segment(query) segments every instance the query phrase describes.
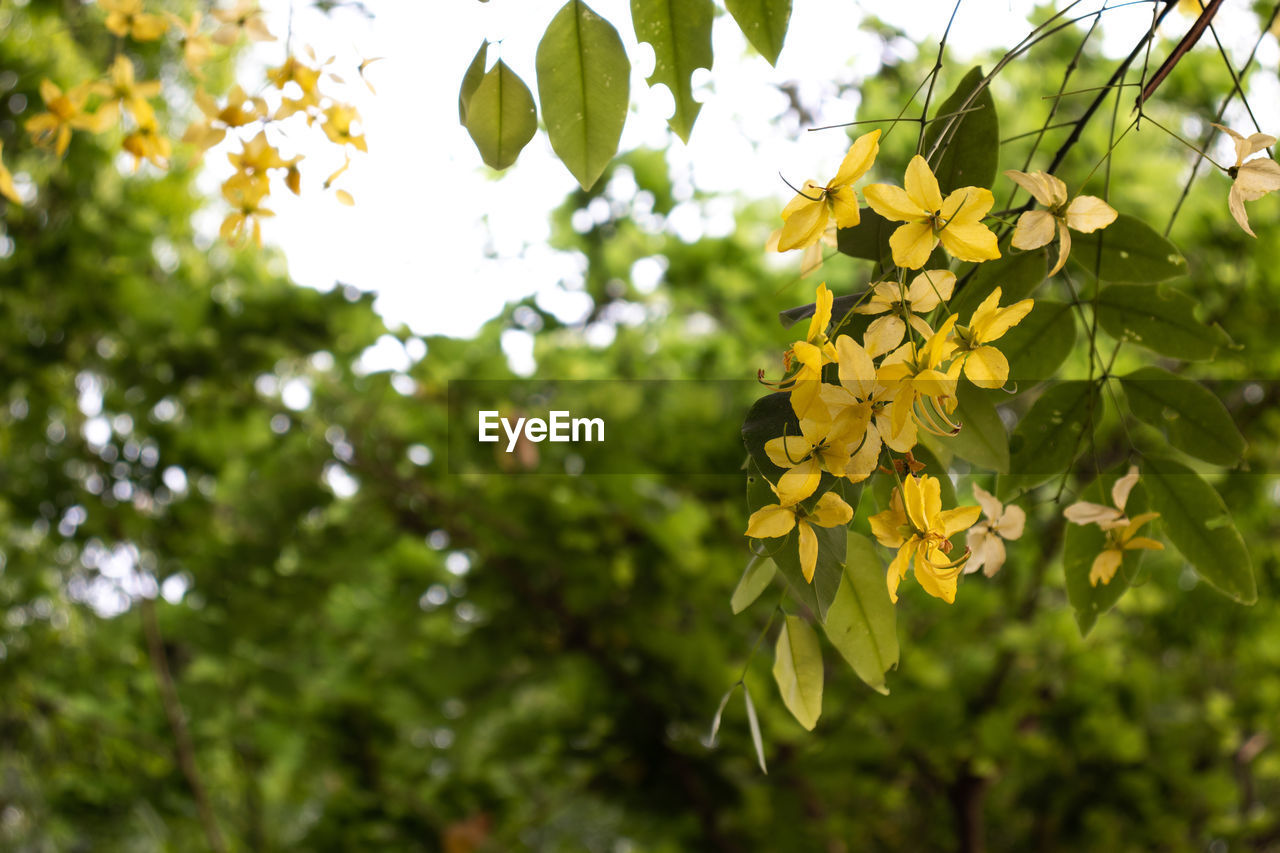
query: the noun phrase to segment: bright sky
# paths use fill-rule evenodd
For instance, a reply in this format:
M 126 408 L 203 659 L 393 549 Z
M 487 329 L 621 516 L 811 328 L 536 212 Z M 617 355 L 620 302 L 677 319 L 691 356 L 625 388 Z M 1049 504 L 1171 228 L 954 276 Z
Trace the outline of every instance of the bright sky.
M 345 11 L 328 18 L 308 11 L 295 19 L 294 40 L 313 44 L 323 57 L 336 52 L 349 70 L 358 56 L 386 58 L 369 69 L 377 97 L 357 85 L 349 89 L 365 120 L 371 156 L 359 158 L 342 184 L 356 196 L 356 208 L 343 208 L 330 198 L 272 201 L 280 216 L 266 224 L 266 240 L 283 248 L 294 280 L 324 289 L 336 282 L 378 292 L 377 308 L 392 326 L 404 322 L 415 334 L 469 335 L 510 301 L 536 292 L 540 305 L 568 322 L 579 319 L 590 304 L 572 289 L 580 271 L 576 259 L 546 249 L 547 215 L 575 185 L 540 131 L 510 171 L 496 181 L 456 118 L 460 78 L 483 38 L 502 42 L 489 61 L 501 56 L 537 94 L 533 57 L 537 41 L 561 0 L 450 0 L 447 23 L 438 2 L 365 0 L 376 17 L 371 22 Z M 708 94 L 688 147 L 668 132 L 665 121 L 673 103 L 665 88 L 651 90 L 643 80 L 653 65 L 650 49 L 636 45 L 626 0 L 593 0 L 592 7 L 617 26 L 633 60 L 632 109 L 620 146 L 670 146 L 673 171 L 701 190 L 725 194 L 705 220 L 691 207 L 668 224 L 684 237 L 732 228 L 733 192 L 749 198 L 787 195 L 776 176 L 781 163 L 818 175 L 837 164 L 846 143 L 842 133 L 810 134 L 778 120 L 787 103 L 775 85 L 798 80 L 806 102 L 820 104 L 820 123 L 851 120 L 857 103 L 839 99 L 826 81 L 873 73 L 882 59 L 880 42 L 857 27 L 870 12 L 906 30 L 918 42 L 937 42 L 952 8 L 952 0 L 913 0 L 893 3 L 796 0 L 786 43 L 776 69 L 749 50 L 731 18 L 721 16 L 714 28 L 715 69 L 694 79 Z M 952 59 L 1017 42 L 1028 30 L 1029 0 L 983 0 L 963 3 L 949 40 Z M 1109 12 L 1108 53 L 1124 51 L 1151 18 L 1146 4 Z M 264 0 L 275 33 L 284 34 L 288 14 L 288 0 Z M 278 65 L 284 48 L 278 42 L 257 48 L 259 60 Z M 1232 32 L 1228 15 L 1246 12 L 1223 9 L 1222 32 Z M 1265 61 L 1275 64 L 1275 41 L 1267 40 Z M 316 162 L 333 153 L 304 149 Z M 916 48 L 905 42 L 889 50 L 909 53 Z

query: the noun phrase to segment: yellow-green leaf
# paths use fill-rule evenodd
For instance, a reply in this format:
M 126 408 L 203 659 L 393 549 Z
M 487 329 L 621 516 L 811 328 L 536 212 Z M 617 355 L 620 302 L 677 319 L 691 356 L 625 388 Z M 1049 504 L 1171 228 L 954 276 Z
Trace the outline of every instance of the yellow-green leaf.
M 943 194 L 964 186 L 991 187 L 997 173 L 1000 145 L 998 116 L 989 88 L 984 85 L 978 94 L 973 94 L 984 81 L 985 75 L 981 67 L 974 67 L 964 77 L 953 92 L 938 108 L 925 134 L 925 151 L 927 155 L 941 139 L 939 152 L 931 161 L 937 164 L 934 171 Z
M 783 45 L 788 28 L 792 5 L 791 0 L 726 0 L 726 7 L 749 42 L 771 65 L 775 65 Z
M 490 43 L 485 39 L 464 74 L 459 94 L 459 121 L 465 128 L 467 121 L 467 111 L 469 103 L 484 76 L 487 52 L 487 48 Z
M 584 189 L 589 189 L 595 184 L 617 150 L 628 107 L 630 66 L 623 44 L 615 28 L 580 0 L 569 0 L 552 19 L 538 46 L 536 54 L 537 85 L 548 137 L 554 151 Z
M 884 673 L 898 665 L 899 647 L 896 631 L 896 611 L 888 596 L 885 580 L 885 566 L 871 541 L 862 535 L 850 534 L 843 579 L 823 627 L 828 639 L 861 679 L 878 692 L 888 694 Z
M 712 26 L 715 10 L 712 0 L 631 0 L 632 19 L 637 40 L 651 44 L 655 55 L 654 71 L 647 81 L 650 86 L 661 84 L 667 87 L 675 100 L 675 110 L 669 121 L 671 128 L 686 143 L 702 105 L 692 96 L 691 76 L 697 68 L 712 68 Z
M 772 559 L 757 555 L 752 558 L 745 569 L 741 578 L 730 599 L 730 606 L 734 614 L 740 613 L 752 604 L 768 586 L 776 575 L 777 567 Z
M 468 103 L 466 127 L 487 165 L 495 169 L 504 169 L 514 163 L 521 150 L 532 139 L 537 127 L 536 108 L 530 91 L 520 78 L 503 62 L 499 61 L 484 77 Z
M 777 640 L 773 674 L 785 706 L 806 730 L 813 730 L 821 713 L 824 672 L 821 651 L 817 634 L 805 619 L 796 615 L 787 615 Z
M 1158 367 L 1148 366 L 1120 378 L 1131 413 L 1139 419 L 1163 432 L 1172 446 L 1193 456 L 1218 465 L 1229 466 L 1238 463 L 1245 448 L 1245 442 L 1226 408 L 1216 396 L 1202 385 Z

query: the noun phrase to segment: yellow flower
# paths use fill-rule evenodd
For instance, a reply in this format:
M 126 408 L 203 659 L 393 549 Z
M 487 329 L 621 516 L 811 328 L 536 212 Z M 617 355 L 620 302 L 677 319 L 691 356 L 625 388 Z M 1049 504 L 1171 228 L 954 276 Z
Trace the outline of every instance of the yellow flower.
M 265 182 L 256 181 L 248 178 L 242 174 L 237 174 L 222 184 L 222 194 L 234 209 L 224 220 L 220 229 L 220 235 L 234 245 L 241 245 L 251 233 L 255 243 L 261 247 L 261 220 L 276 215 L 271 211 L 262 207 L 262 202 L 267 193 Z
M 222 24 L 213 36 L 213 40 L 222 45 L 230 45 L 237 41 L 242 32 L 252 41 L 274 41 L 275 37 L 268 30 L 263 19 L 263 14 L 256 0 L 237 0 L 236 4 L 228 9 L 219 9 L 212 12 L 213 17 Z
M 1124 515 L 1124 508 L 1131 491 L 1139 479 L 1137 466 L 1131 466 L 1127 474 L 1116 481 L 1112 488 L 1113 507 L 1084 501 L 1078 502 L 1064 509 L 1064 516 L 1073 523 L 1081 525 L 1096 524 L 1107 534 L 1107 541 L 1103 551 L 1097 556 L 1091 567 L 1089 578 L 1091 586 L 1108 584 L 1122 564 L 1124 552 L 1130 550 L 1163 550 L 1163 544 L 1150 538 L 1135 536 L 1139 529 L 1161 515 L 1157 512 L 1142 513 L 1131 520 Z
M 267 77 L 276 88 L 283 90 L 290 83 L 296 83 L 304 94 L 316 94 L 321 68 L 308 66 L 295 57 L 290 55 L 282 65 L 268 70 Z
M 225 105 L 220 108 L 214 98 L 202 89 L 197 89 L 193 97 L 206 118 L 189 125 L 181 141 L 195 145 L 202 153 L 222 141 L 228 129 L 240 127 L 253 123 L 266 114 L 266 102 L 260 98 L 249 98 L 240 86 L 236 85 L 229 91 Z
M 1018 540 L 1024 531 L 1026 513 L 1019 507 L 1012 505 L 1004 506 L 992 495 L 974 484 L 973 493 L 988 520 L 977 523 L 968 532 L 966 541 L 971 557 L 963 572 L 968 575 L 982 568 L 987 577 L 993 577 L 1005 563 L 1006 555 L 1003 540 Z
M 800 366 L 792 377 L 778 386 L 780 390 L 792 390 L 791 405 L 798 418 L 802 419 L 813 416 L 814 407 L 819 401 L 822 367 L 836 360 L 836 350 L 827 337 L 827 329 L 831 321 L 834 297 L 824 282 L 818 286 L 815 296 L 815 309 L 804 341 L 795 341 L 784 357 L 784 364 L 789 371 L 794 362 L 798 361 Z
M 101 128 L 116 122 L 120 107 L 130 112 L 139 125 L 155 124 L 154 110 L 147 100 L 160 94 L 162 84 L 158 81 L 136 82 L 134 66 L 125 55 L 118 55 L 112 63 L 109 80 L 95 83 L 91 90 L 107 99 L 99 110 Z
M 894 263 L 899 267 L 921 269 L 939 241 L 950 255 L 962 261 L 979 262 L 1000 257 L 996 237 L 981 221 L 995 203 L 992 193 L 984 188 L 970 186 L 956 189 L 943 200 L 937 180 L 923 157 L 915 155 L 908 165 L 904 181 L 905 189 L 885 184 L 871 184 L 864 188 L 864 196 L 873 210 L 888 219 L 907 223 L 895 230 L 890 240 Z
M 763 448 L 773 464 L 784 470 L 774 490 L 783 504 L 797 503 L 811 495 L 817 488 L 824 470 L 836 477 L 844 476 L 853 448 L 863 440 L 871 410 L 848 406 L 833 419 L 799 419 L 801 435 L 786 435 L 769 440 Z
M 153 114 L 144 121 L 140 120 L 136 129 L 127 135 L 122 142 L 122 148 L 135 157 L 134 164 L 135 171 L 144 159 L 163 169 L 171 153 L 171 144 L 168 138 L 160 133 Z
M 877 129 L 861 136 L 853 142 L 835 176 L 824 186 L 809 180 L 783 210 L 781 215 L 784 222 L 777 248 L 779 252 L 811 246 L 817 243 L 826 231 L 828 222 L 833 214 L 837 228 L 849 228 L 857 225 L 860 220 L 858 199 L 851 185 L 871 168 L 879 149 L 878 141 L 882 131 Z
M 956 593 L 957 579 L 969 557 L 968 549 L 957 561 L 946 558 L 952 548 L 948 538 L 970 527 L 977 521 L 981 511 L 978 506 L 969 506 L 943 511 L 941 506 L 940 485 L 935 477 L 907 475 L 901 489 L 895 488 L 889 509 L 870 517 L 871 530 L 882 546 L 900 549 L 887 570 L 887 585 L 891 600 L 896 603 L 898 585 L 913 563 L 916 579 L 930 595 L 953 604 Z
M 865 424 L 860 445 L 851 429 L 849 447 L 854 450 L 845 468 L 844 475 L 852 482 L 864 481 L 877 467 L 883 443 L 899 452 L 908 452 L 916 445 L 917 434 L 914 422 L 908 419 L 900 430 L 894 431 L 889 411 L 893 396 L 893 389 L 877 380 L 876 368 L 867 349 L 845 334 L 836 340 L 839 385 L 822 385 L 822 398 L 828 412 L 836 417 L 856 418 L 853 424 Z M 848 411 L 855 411 L 856 415 L 844 415 Z
M 168 28 L 164 20 L 160 15 L 143 13 L 143 0 L 99 0 L 99 5 L 108 13 L 105 24 L 106 28 L 115 35 L 122 37 L 130 36 L 136 41 L 148 41 L 160 39 Z
M 1083 233 L 1091 233 L 1114 222 L 1119 214 L 1102 199 L 1092 196 L 1077 196 L 1068 203 L 1066 186 L 1059 178 L 1042 171 L 1030 173 L 1007 169 L 1004 174 L 1029 193 L 1049 210 L 1035 210 L 1024 212 L 1018 220 L 1012 240 L 1013 247 L 1025 250 L 1037 249 L 1053 241 L 1056 229 L 1060 242 L 1058 258 L 1048 275 L 1055 275 L 1064 265 L 1070 252 L 1071 244 L 1070 229 Z
M 367 145 L 363 135 L 353 134 L 351 128 L 353 122 L 360 121 L 360 117 L 357 111 L 352 107 L 336 103 L 325 111 L 325 121 L 322 127 L 326 135 L 334 142 L 342 145 L 349 144 L 363 152 L 367 152 Z
M 0 195 L 9 200 L 9 202 L 18 206 L 22 206 L 23 202 L 16 189 L 11 173 L 4 164 L 2 159 L 3 147 L 3 141 L 0 141 Z
M 64 92 L 47 78 L 41 81 L 39 89 L 48 111 L 29 118 L 25 125 L 37 145 L 52 146 L 59 157 L 65 153 L 74 129 L 97 130 L 99 120 L 93 115 L 84 112 L 83 108 L 89 92 L 89 83 L 82 84 Z
M 884 358 L 877 373 L 877 380 L 891 390 L 893 399 L 890 409 L 892 434 L 896 435 L 902 432 L 909 419 L 913 418 L 919 426 L 937 435 L 953 435 L 960 429 L 945 414 L 955 408 L 959 363 L 955 364 L 945 373 L 939 369 L 953 346 L 947 339 L 958 318 L 953 313 L 936 333 L 919 350 L 913 342 L 908 342 Z
M 763 507 L 754 512 L 749 519 L 746 535 L 755 538 L 778 538 L 786 535 L 795 527 L 799 533 L 799 555 L 801 567 L 806 581 L 812 582 L 816 567 L 818 547 L 816 535 L 811 525 L 816 524 L 823 527 L 831 527 L 849 523 L 853 517 L 853 510 L 840 496 L 832 492 L 827 492 L 820 497 L 812 510 L 806 510 L 802 505 L 782 502 Z
M 281 158 L 278 152 L 267 140 L 265 132 L 260 132 L 248 142 L 242 142 L 242 151 L 227 153 L 229 163 L 240 172 L 254 179 L 267 180 L 268 169 L 287 168 L 290 164 Z
M 951 297 L 957 279 L 954 273 L 946 270 L 923 271 L 914 278 L 905 293 L 899 284 L 894 282 L 883 282 L 876 284 L 868 301 L 854 309 L 859 314 L 890 314 L 871 322 L 863 339 L 871 356 L 876 358 L 902 344 L 908 322 L 925 340 L 933 335 L 933 331 L 922 315 L 929 313 Z
M 975 386 L 991 389 L 1002 387 L 1008 381 L 1009 365 L 1003 354 L 989 343 L 1001 337 L 1031 311 L 1035 301 L 1029 298 L 1003 308 L 997 307 L 1003 291 L 997 286 L 974 312 L 968 326 L 957 326 L 953 338 L 953 356 L 963 365 L 964 373 Z
M 1266 134 L 1256 133 L 1247 138 L 1228 128 L 1216 124 L 1212 125 L 1232 137 L 1236 153 L 1236 164 L 1227 171 L 1234 180 L 1229 195 L 1229 210 L 1242 229 L 1251 236 L 1257 237 L 1250 227 L 1244 205 L 1244 201 L 1255 201 L 1269 193 L 1280 189 L 1280 164 L 1268 157 L 1260 157 L 1246 161 L 1251 155 L 1275 144 L 1277 138 Z
M 200 11 L 194 11 L 189 23 L 172 13 L 167 13 L 173 27 L 181 32 L 180 44 L 182 49 L 184 64 L 197 76 L 202 76 L 200 68 L 212 57 L 213 49 L 209 36 L 200 32 L 203 17 Z
M 1204 8 L 1202 0 L 1178 0 L 1178 4 L 1177 9 L 1179 13 L 1195 17 L 1199 16 Z

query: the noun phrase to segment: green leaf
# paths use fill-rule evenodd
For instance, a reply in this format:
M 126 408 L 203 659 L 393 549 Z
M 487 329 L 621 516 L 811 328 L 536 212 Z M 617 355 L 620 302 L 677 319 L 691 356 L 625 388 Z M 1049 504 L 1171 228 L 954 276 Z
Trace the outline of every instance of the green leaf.
M 1110 285 L 1098 293 L 1098 321 L 1106 331 L 1119 340 L 1136 343 L 1161 354 L 1187 360 L 1211 360 L 1219 349 L 1231 345 L 1231 339 L 1220 327 L 1207 325 L 1195 319 L 1196 301 L 1190 296 L 1167 286 L 1155 285 Z
M 850 228 L 837 229 L 837 248 L 839 252 L 850 256 L 879 262 L 886 268 L 892 265 L 892 257 L 889 239 L 900 223 L 890 221 L 865 205 L 861 210 L 859 224 Z
M 1200 459 L 1219 465 L 1230 466 L 1238 463 L 1245 449 L 1245 442 L 1226 408 L 1214 394 L 1201 385 L 1158 367 L 1151 366 L 1135 371 L 1120 379 L 1130 410 L 1135 417 L 1161 430 L 1174 447 Z
M 1001 473 L 1008 473 L 1010 457 L 1007 431 L 996 409 L 994 395 L 1008 396 L 999 391 L 992 392 L 979 389 L 967 382 L 959 383 L 957 394 L 957 410 L 951 414 L 952 419 L 961 424 L 961 431 L 954 436 L 937 438 L 937 442 L 941 447 L 981 468 Z
M 756 555 L 751 559 L 731 597 L 730 604 L 733 614 L 739 614 L 753 603 L 772 581 L 778 568 L 772 559 Z
M 1097 277 L 1103 281 L 1116 282 L 1158 282 L 1186 273 L 1186 262 L 1177 248 L 1144 222 L 1128 214 L 1120 214 L 1111 225 L 1090 234 L 1074 234 L 1070 259 L 1092 276 L 1097 269 Z
M 652 45 L 655 55 L 654 73 L 647 80 L 650 86 L 661 84 L 666 86 L 675 100 L 675 110 L 668 124 L 686 144 L 701 106 L 692 96 L 691 76 L 697 68 L 712 68 L 712 26 L 715 10 L 712 0 L 631 0 L 632 19 L 637 40 Z
M 749 728 L 759 765 L 763 773 L 767 775 L 767 770 L 764 753 L 763 742 L 757 714 L 747 686 L 744 681 L 743 685 L 744 701 Z
M 723 695 L 712 721 L 709 733 L 703 741 L 704 746 L 708 748 L 714 748 L 719 730 L 721 726 L 723 713 L 734 693 L 739 685 L 735 684 Z
M 595 184 L 617 150 L 628 107 L 630 64 L 623 44 L 615 28 L 580 0 L 569 0 L 551 21 L 537 48 L 536 63 L 538 90 L 548 136 L 554 151 L 584 189 L 589 189 Z
M 985 75 L 981 67 L 974 67 L 964 77 L 953 92 L 937 109 L 935 118 L 966 110 L 975 111 L 931 122 L 925 134 L 925 153 L 929 152 L 941 138 L 942 143 L 941 153 L 930 160 L 938 165 L 934 170 L 943 195 L 963 186 L 991 187 L 997 174 L 1000 139 L 998 115 L 989 89 L 985 87 L 966 105 L 966 101 L 984 80 Z
M 1077 332 L 1074 305 L 1044 300 L 1037 300 L 1031 312 L 994 344 L 1008 359 L 1010 366 L 1010 380 L 1016 386 L 1016 392 L 1025 391 L 1044 381 L 1052 378 L 1057 369 L 1069 355 L 1075 343 Z
M 788 614 L 778 635 L 773 675 L 784 703 L 799 723 L 807 730 L 813 731 L 821 712 L 824 672 L 820 646 L 816 632 L 802 616 Z
M 997 259 L 979 264 L 975 272 L 970 268 L 961 272 L 961 278 L 970 275 L 949 304 L 949 312 L 958 314 L 966 324 L 973 312 L 991 293 L 997 286 L 1002 288 L 1001 304 L 1007 305 L 1030 296 L 1047 278 L 1046 258 L 1043 249 L 1029 252 L 1006 253 Z
M 537 127 L 536 108 L 530 91 L 520 78 L 501 59 L 485 76 L 469 101 L 466 126 L 485 163 L 492 168 L 502 170 L 514 163 L 523 147 L 532 139 Z
M 459 123 L 466 127 L 468 105 L 474 93 L 479 86 L 485 74 L 488 41 L 484 40 L 464 74 L 459 94 Z
M 847 528 L 843 524 L 829 528 L 813 525 L 818 544 L 818 555 L 812 583 L 805 580 L 799 557 L 798 533 L 794 530 L 784 538 L 756 540 L 756 549 L 771 557 L 787 584 L 793 598 L 824 621 L 840 585 L 847 546 Z M 749 510 L 753 512 L 760 507 L 777 503 L 777 499 L 754 464 L 749 469 L 747 494 Z M 840 482 L 839 491 L 851 506 L 856 506 L 861 487 Z M 817 501 L 812 497 L 802 503 L 809 506 Z
M 1152 457 L 1146 460 L 1142 474 L 1152 508 L 1161 513 L 1166 535 L 1204 580 L 1226 595 L 1242 603 L 1253 604 L 1257 599 L 1257 588 L 1251 560 L 1243 540 L 1222 498 L 1211 485 L 1191 469 L 1171 459 Z
M 726 7 L 749 42 L 771 65 L 775 65 L 783 45 L 788 27 L 792 4 L 790 0 L 725 0 Z
M 1099 616 L 1110 610 L 1130 587 L 1133 580 L 1137 578 L 1145 551 L 1133 550 L 1124 552 L 1121 566 L 1107 584 L 1090 585 L 1089 575 L 1094 561 L 1106 545 L 1106 534 L 1096 524 L 1078 525 L 1068 522 L 1064 536 L 1064 571 L 1068 598 L 1075 612 L 1075 617 L 1082 635 L 1087 635 L 1095 624 Z M 1115 471 L 1098 478 L 1080 494 L 1080 499 L 1111 506 L 1110 488 L 1123 472 Z M 1126 509 L 1131 517 L 1146 510 L 1146 499 L 1140 482 L 1126 503 Z
M 1016 428 L 1010 444 L 1011 455 L 1008 475 L 1001 474 L 997 479 L 997 494 L 1004 501 L 1021 489 L 1031 489 L 1066 471 L 1077 456 L 1087 445 L 1084 432 L 1089 422 L 1092 407 L 1094 424 L 1101 418 L 1101 399 L 1094 383 L 1081 380 L 1062 382 L 1046 390 L 1035 402 Z
M 850 534 L 843 579 L 823 627 L 829 640 L 862 680 L 880 693 L 889 694 L 885 682 L 885 673 L 898 665 L 899 647 L 896 631 L 896 610 L 889 598 L 885 578 L 885 567 L 872 542 L 862 535 Z

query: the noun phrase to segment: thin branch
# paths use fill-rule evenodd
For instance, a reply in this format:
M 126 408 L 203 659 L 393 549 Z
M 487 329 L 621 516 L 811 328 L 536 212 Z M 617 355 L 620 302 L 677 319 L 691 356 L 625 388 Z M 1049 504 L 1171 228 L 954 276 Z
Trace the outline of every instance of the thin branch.
M 1186 53 L 1191 50 L 1211 23 L 1223 0 L 1209 0 L 1200 15 L 1177 46 L 1144 87 L 1135 104 L 1135 108 L 1140 110 Z

